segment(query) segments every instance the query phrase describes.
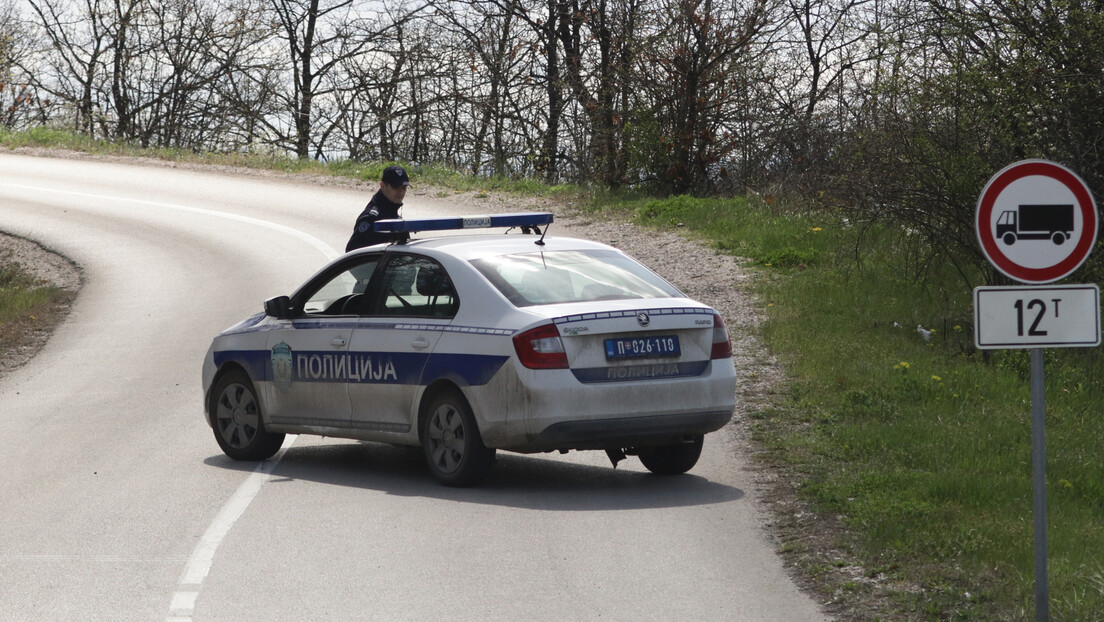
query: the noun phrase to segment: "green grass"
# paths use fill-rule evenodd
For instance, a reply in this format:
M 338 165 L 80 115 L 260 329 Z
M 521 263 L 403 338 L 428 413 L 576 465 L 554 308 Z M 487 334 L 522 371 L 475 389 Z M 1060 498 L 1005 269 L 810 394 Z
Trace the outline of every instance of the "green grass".
M 37 325 L 48 322 L 53 304 L 67 294 L 58 288 L 41 285 L 23 271 L 21 267 L 11 261 L 10 254 L 0 250 L 0 354 L 21 342 L 26 331 Z
M 30 277 L 23 272 L 18 265 L 11 263 L 8 257 L 0 253 L 0 326 L 24 317 L 40 305 L 51 300 L 57 288 L 40 286 Z
M 1011 620 L 1034 618 L 1030 407 L 1028 351 L 1018 350 L 981 353 L 973 349 L 971 293 L 956 274 L 933 272 L 923 284 L 908 275 L 902 237 L 885 230 L 866 231 L 863 246 L 857 246 L 856 234 L 828 215 L 796 214 L 756 202 L 676 198 L 637 208 L 642 221 L 663 227 L 682 226 L 722 247 L 752 258 L 764 268 L 754 287 L 768 317 L 762 328 L 765 341 L 783 363 L 791 380 L 784 401 L 753 416 L 755 435 L 768 450 L 768 459 L 802 481 L 802 495 L 826 516 L 839 517 L 848 530 L 837 543 L 867 569 L 884 569 L 898 619 Z M 1053 349 L 1045 351 L 1050 605 L 1053 620 L 1104 620 L 1104 384 L 1097 380 L 1104 365 L 1099 349 Z M 919 323 L 936 331 L 930 344 L 915 329 Z M 850 587 L 825 586 L 845 602 Z

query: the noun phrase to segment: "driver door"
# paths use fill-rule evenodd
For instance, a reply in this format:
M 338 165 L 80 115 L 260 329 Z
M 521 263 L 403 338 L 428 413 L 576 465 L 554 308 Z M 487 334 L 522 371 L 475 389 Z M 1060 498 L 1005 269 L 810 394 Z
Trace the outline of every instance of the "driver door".
M 282 320 L 280 328 L 270 332 L 267 346 L 271 357 L 271 380 L 267 397 L 273 423 L 311 427 L 317 429 L 347 429 L 350 425 L 351 409 L 347 382 L 357 373 L 355 363 L 349 355 L 349 347 L 367 286 L 380 255 L 357 256 L 354 261 L 337 265 L 331 270 L 319 275 L 296 293 L 291 303 L 298 311 L 292 319 Z

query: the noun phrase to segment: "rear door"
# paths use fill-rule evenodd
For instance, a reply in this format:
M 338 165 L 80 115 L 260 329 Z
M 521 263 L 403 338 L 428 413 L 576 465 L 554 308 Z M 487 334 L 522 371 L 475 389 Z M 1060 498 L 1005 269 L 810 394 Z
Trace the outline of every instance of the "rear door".
M 443 332 L 450 325 L 460 303 L 446 271 L 437 261 L 421 255 L 402 253 L 388 253 L 388 257 L 372 287 L 372 301 L 354 332 L 350 348 L 350 358 L 355 364 L 356 375 L 349 383 L 353 425 L 358 429 L 385 432 L 405 433 L 412 429 L 415 397 L 419 394 L 421 378 L 427 362 Z

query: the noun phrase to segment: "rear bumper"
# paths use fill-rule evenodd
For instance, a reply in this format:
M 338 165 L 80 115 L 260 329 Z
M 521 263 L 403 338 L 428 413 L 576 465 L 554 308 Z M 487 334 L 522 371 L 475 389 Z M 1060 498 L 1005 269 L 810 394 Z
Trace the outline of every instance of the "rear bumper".
M 581 383 L 570 369 L 530 370 L 516 364 L 506 364 L 486 385 L 463 387 L 477 421 L 484 443 L 489 447 L 524 453 L 544 452 L 553 450 L 622 448 L 677 443 L 684 437 L 705 434 L 721 428 L 730 420 L 735 407 L 735 371 L 731 358 L 710 361 L 699 376 L 588 383 Z
M 527 453 L 574 449 L 578 450 L 634 447 L 677 443 L 685 437 L 702 435 L 721 429 L 731 418 L 733 410 L 702 412 L 586 420 L 566 421 L 550 425 L 531 441 L 520 447 L 504 447 L 505 450 Z

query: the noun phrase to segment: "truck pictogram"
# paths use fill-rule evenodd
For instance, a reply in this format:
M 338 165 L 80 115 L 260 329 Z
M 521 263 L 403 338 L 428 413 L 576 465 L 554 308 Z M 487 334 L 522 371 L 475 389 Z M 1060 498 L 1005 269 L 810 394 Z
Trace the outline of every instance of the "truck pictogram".
M 1074 206 L 1070 204 L 1022 204 L 1015 210 L 1007 210 L 1001 213 L 996 225 L 996 237 L 1002 240 L 1005 245 L 1011 246 L 1018 240 L 1049 239 L 1056 245 L 1060 245 L 1069 239 L 1074 227 Z

